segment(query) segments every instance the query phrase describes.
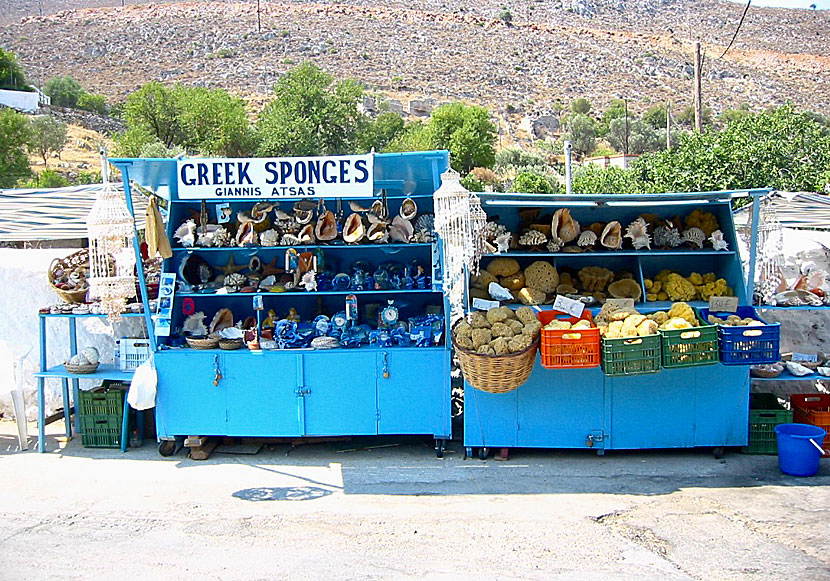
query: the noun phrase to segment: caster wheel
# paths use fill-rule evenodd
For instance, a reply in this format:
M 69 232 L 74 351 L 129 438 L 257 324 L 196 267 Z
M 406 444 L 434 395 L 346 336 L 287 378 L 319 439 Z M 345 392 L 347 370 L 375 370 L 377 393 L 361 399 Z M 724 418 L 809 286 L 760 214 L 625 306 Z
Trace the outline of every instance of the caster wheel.
M 158 451 L 161 456 L 168 457 L 173 455 L 176 449 L 176 440 L 164 440 L 158 443 Z
M 435 447 L 436 458 L 442 459 L 444 456 L 445 444 L 445 440 L 436 440 Z
M 715 447 L 712 452 L 713 456 L 716 459 L 720 459 L 724 457 L 725 451 L 724 447 Z
M 485 460 L 488 458 L 490 450 L 486 447 L 483 447 L 479 449 L 479 451 L 478 456 L 480 460 Z

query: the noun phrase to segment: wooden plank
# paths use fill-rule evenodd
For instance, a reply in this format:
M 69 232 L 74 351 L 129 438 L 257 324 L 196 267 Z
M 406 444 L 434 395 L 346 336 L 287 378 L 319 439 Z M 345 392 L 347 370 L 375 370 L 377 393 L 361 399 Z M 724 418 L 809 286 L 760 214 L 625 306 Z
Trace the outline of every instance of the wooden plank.
M 197 461 L 203 461 L 209 459 L 211 455 L 220 442 L 214 438 L 208 438 L 204 444 L 200 446 L 190 448 L 189 455 L 190 458 Z

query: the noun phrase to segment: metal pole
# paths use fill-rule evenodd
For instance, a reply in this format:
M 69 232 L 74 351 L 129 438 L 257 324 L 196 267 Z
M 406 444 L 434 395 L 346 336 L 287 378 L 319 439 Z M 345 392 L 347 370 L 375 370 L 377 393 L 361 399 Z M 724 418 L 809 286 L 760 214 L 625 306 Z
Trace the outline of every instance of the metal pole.
M 694 99 L 695 127 L 696 131 L 701 132 L 702 130 L 702 93 L 701 64 L 701 45 L 699 41 L 696 41 L 694 47 Z
M 627 156 L 629 152 L 629 120 L 627 103 L 627 99 L 624 99 L 625 117 L 625 124 L 624 147 L 624 156 Z
M 258 33 L 261 33 L 261 17 L 260 0 L 257 0 L 257 17 Z
M 763 193 L 759 192 L 752 192 L 752 216 L 750 238 L 750 247 L 749 264 L 746 288 L 747 288 L 747 300 L 749 305 L 753 304 L 755 280 L 755 266 L 757 255 L 757 242 L 760 212 L 760 199 Z
M 572 146 L 570 141 L 566 140 L 564 143 L 565 160 L 566 180 L 566 194 L 570 195 L 572 192 L 572 181 L 571 162 Z
M 667 100 L 666 107 L 666 148 L 670 150 L 672 146 L 671 139 L 671 102 Z

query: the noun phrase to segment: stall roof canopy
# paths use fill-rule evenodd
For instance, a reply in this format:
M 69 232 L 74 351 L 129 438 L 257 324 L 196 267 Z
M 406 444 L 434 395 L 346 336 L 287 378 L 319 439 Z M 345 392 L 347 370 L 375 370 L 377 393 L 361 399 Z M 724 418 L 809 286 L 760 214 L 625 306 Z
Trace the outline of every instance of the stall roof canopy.
M 99 184 L 53 189 L 34 189 L 0 190 L 0 241 L 66 240 L 87 238 L 86 218 L 95 201 L 97 194 L 103 186 Z M 147 198 L 138 191 L 133 191 L 132 197 L 136 218 L 137 229 L 143 229 Z M 119 183 L 112 186 L 123 194 L 123 188 Z
M 767 198 L 771 204 L 782 226 L 790 228 L 801 228 L 830 229 L 830 196 L 821 194 L 801 192 L 776 192 L 771 193 Z M 736 211 L 734 215 L 736 226 L 742 226 L 747 224 L 751 217 L 751 206 L 745 206 Z

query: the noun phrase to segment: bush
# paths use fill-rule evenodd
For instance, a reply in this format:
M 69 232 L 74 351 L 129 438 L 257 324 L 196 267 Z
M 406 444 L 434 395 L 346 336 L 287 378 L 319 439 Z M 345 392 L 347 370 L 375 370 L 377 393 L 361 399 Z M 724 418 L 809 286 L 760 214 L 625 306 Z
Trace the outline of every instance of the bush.
M 57 76 L 48 80 L 45 85 L 43 91 L 46 95 L 50 97 L 52 105 L 63 107 L 75 108 L 78 104 L 80 98 L 84 91 L 78 82 L 69 76 L 63 77 Z
M 589 100 L 585 98 L 576 98 L 571 104 L 571 111 L 578 114 L 586 114 L 590 112 L 591 108 L 591 104 Z
M 45 169 L 31 179 L 20 183 L 18 187 L 28 189 L 43 188 L 47 189 L 65 187 L 70 185 L 69 181 L 64 176 L 53 170 Z
M 509 10 L 505 9 L 504 9 L 499 13 L 498 18 L 501 20 L 505 23 L 509 25 L 512 23 L 513 18 L 512 14 Z
M 80 109 L 96 113 L 100 115 L 107 115 L 109 112 L 109 107 L 105 96 L 103 95 L 83 92 L 80 96 L 77 103 L 77 107 Z
M 30 152 L 39 154 L 44 162 L 44 166 L 46 166 L 49 153 L 60 153 L 64 147 L 67 137 L 67 125 L 55 118 L 47 115 L 41 116 L 33 117 L 29 122 L 29 126 L 30 140 L 28 145 Z
M 530 172 L 522 172 L 516 176 L 510 189 L 513 192 L 551 194 L 555 191 L 554 187 L 549 179 L 542 175 Z
M 22 68 L 18 62 L 16 56 L 13 52 L 4 50 L 0 47 L 0 89 L 20 90 L 29 91 L 33 89 L 27 85 L 24 73 Z
M 461 185 L 471 192 L 484 192 L 484 184 L 479 180 L 475 178 L 472 174 L 469 174 L 460 180 Z
M 567 131 L 563 137 L 566 140 L 570 140 L 574 153 L 580 158 L 589 154 L 594 150 L 596 143 L 596 128 L 593 119 L 584 114 L 577 113 L 568 116 L 567 127 Z
M 31 174 L 28 157 L 26 153 L 26 147 L 29 140 L 29 126 L 26 117 L 11 109 L 0 108 L 0 188 L 6 188 L 13 187 L 18 180 L 28 178 Z
M 572 191 L 576 194 L 612 194 L 639 193 L 643 190 L 642 185 L 638 182 L 636 172 L 613 166 L 603 168 L 594 164 L 587 164 L 575 168 L 572 179 Z

